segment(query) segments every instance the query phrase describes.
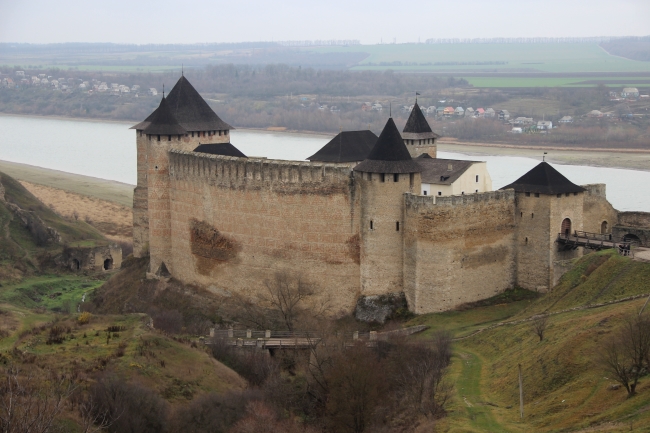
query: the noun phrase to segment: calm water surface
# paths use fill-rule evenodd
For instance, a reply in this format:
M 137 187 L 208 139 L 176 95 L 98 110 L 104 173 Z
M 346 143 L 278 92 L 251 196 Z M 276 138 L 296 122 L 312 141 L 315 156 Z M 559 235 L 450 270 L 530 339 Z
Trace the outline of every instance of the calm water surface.
M 0 116 L 0 159 L 132 184 L 136 184 L 136 162 L 135 131 L 129 129 L 130 124 L 28 117 Z M 608 200 L 619 210 L 636 210 L 650 212 L 650 171 L 640 171 L 610 168 L 554 164 L 555 168 L 576 184 L 606 183 Z M 233 144 L 248 156 L 264 156 L 270 159 L 303 160 L 314 153 L 329 141 L 329 137 L 288 133 L 234 130 L 231 134 Z M 438 152 L 441 158 L 487 161 L 495 190 L 512 182 L 540 162 L 532 158 L 500 156 L 477 156 L 446 152 Z

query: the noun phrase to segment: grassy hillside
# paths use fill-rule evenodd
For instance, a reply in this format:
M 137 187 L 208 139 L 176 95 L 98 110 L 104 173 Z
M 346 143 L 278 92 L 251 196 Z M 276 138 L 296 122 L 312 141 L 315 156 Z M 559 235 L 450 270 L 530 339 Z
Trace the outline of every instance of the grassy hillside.
M 646 376 L 641 380 L 636 397 L 628 398 L 624 388 L 613 390 L 609 387 L 615 383 L 597 362 L 604 340 L 621 325 L 625 316 L 637 313 L 646 301 L 645 297 L 619 302 L 627 298 L 650 293 L 650 264 L 632 261 L 608 251 L 584 256 L 551 292 L 536 299 L 525 299 L 504 303 L 508 298 L 494 299 L 493 305 L 467 310 L 421 316 L 413 320 L 413 324 L 428 323 L 433 329 L 446 328 L 457 337 L 451 374 L 457 388 L 449 416 L 444 422 L 444 432 L 527 432 L 594 431 L 646 431 L 650 421 L 650 378 Z M 533 331 L 529 317 L 543 312 L 549 313 L 549 324 L 542 342 Z M 524 383 L 525 417 L 523 421 L 519 419 L 518 363 L 522 365 Z
M 62 218 L 53 211 L 44 205 L 18 182 L 9 176 L 0 172 L 0 181 L 4 187 L 6 203 L 0 201 L 0 281 L 17 281 L 24 276 L 37 274 L 43 272 L 46 265 L 51 262 L 51 258 L 61 252 L 64 246 L 77 247 L 90 247 L 98 245 L 105 245 L 108 241 L 95 228 L 80 220 L 69 221 Z M 10 208 L 7 202 L 17 206 L 42 220 L 45 225 L 54 229 L 61 235 L 61 243 L 52 242 L 42 243 L 25 225 Z

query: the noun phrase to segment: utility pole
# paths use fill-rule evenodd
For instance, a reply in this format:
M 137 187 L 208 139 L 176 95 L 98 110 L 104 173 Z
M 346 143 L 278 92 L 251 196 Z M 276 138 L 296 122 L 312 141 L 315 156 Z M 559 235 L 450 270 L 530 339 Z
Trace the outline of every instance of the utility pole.
M 523 390 L 523 382 L 522 375 L 521 364 L 518 364 L 519 378 L 519 384 L 520 404 L 520 417 L 523 421 L 524 415 L 524 411 Z

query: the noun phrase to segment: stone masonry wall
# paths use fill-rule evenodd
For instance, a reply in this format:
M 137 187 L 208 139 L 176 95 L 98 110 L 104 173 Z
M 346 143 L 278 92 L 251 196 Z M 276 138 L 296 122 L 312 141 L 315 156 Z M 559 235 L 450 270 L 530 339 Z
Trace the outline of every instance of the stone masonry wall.
M 611 233 L 613 226 L 618 222 L 618 212 L 606 199 L 606 184 L 592 184 L 581 186 L 587 190 L 584 194 L 583 226 L 585 232 L 598 233 Z
M 484 299 L 514 286 L 515 280 L 515 253 L 514 249 L 515 227 L 515 196 L 512 190 L 458 196 L 440 197 L 405 195 L 405 221 L 404 259 L 405 291 L 410 307 L 416 314 L 449 310 L 463 303 Z
M 349 164 L 320 164 L 250 158 L 246 159 L 171 150 L 169 156 L 171 239 L 171 257 L 164 263 L 173 276 L 184 282 L 202 285 L 217 293 L 237 293 L 254 298 L 256 294 L 264 291 L 264 280 L 272 278 L 277 271 L 284 271 L 301 275 L 316 286 L 319 301 L 328 300 L 333 312 L 351 311 L 359 294 L 359 252 L 358 199 Z M 152 264 L 157 260 L 152 249 Z

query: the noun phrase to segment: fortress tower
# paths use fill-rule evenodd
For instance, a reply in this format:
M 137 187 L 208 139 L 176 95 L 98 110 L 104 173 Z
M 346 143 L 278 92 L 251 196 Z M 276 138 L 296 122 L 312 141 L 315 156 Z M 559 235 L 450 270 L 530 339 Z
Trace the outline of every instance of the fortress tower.
M 368 157 L 354 168 L 355 178 L 360 194 L 360 231 L 361 261 L 360 265 L 361 293 L 365 295 L 372 295 L 403 291 L 404 193 L 408 192 L 419 194 L 421 186 L 420 173 L 422 169 L 412 158 L 393 121 L 390 117 Z
M 210 144 L 229 144 L 231 126 L 221 120 L 183 75 L 182 76 L 167 97 L 163 97 L 159 107 L 144 121 L 131 128 L 136 130 L 137 142 L 137 185 L 134 191 L 134 256 L 141 257 L 148 248 L 152 253 L 151 272 L 157 272 L 161 267 L 161 262 L 165 260 L 168 267 L 171 247 L 171 219 L 169 193 L 169 161 L 168 150 L 173 149 L 191 151 L 201 145 Z
M 542 162 L 519 179 L 501 189 L 514 189 L 517 228 L 515 237 L 517 260 L 516 280 L 518 285 L 530 290 L 546 291 L 556 284 L 563 272 L 562 261 L 583 255 L 581 249 L 561 251 L 555 242 L 559 233 L 571 233 L 583 230 L 584 188 L 571 182 L 548 163 Z
M 439 138 L 439 135 L 433 132 L 429 125 L 416 100 L 415 104 L 401 135 L 403 141 L 411 156 L 415 158 L 422 154 L 426 153 L 433 158 L 437 158 L 437 146 L 435 141 Z

